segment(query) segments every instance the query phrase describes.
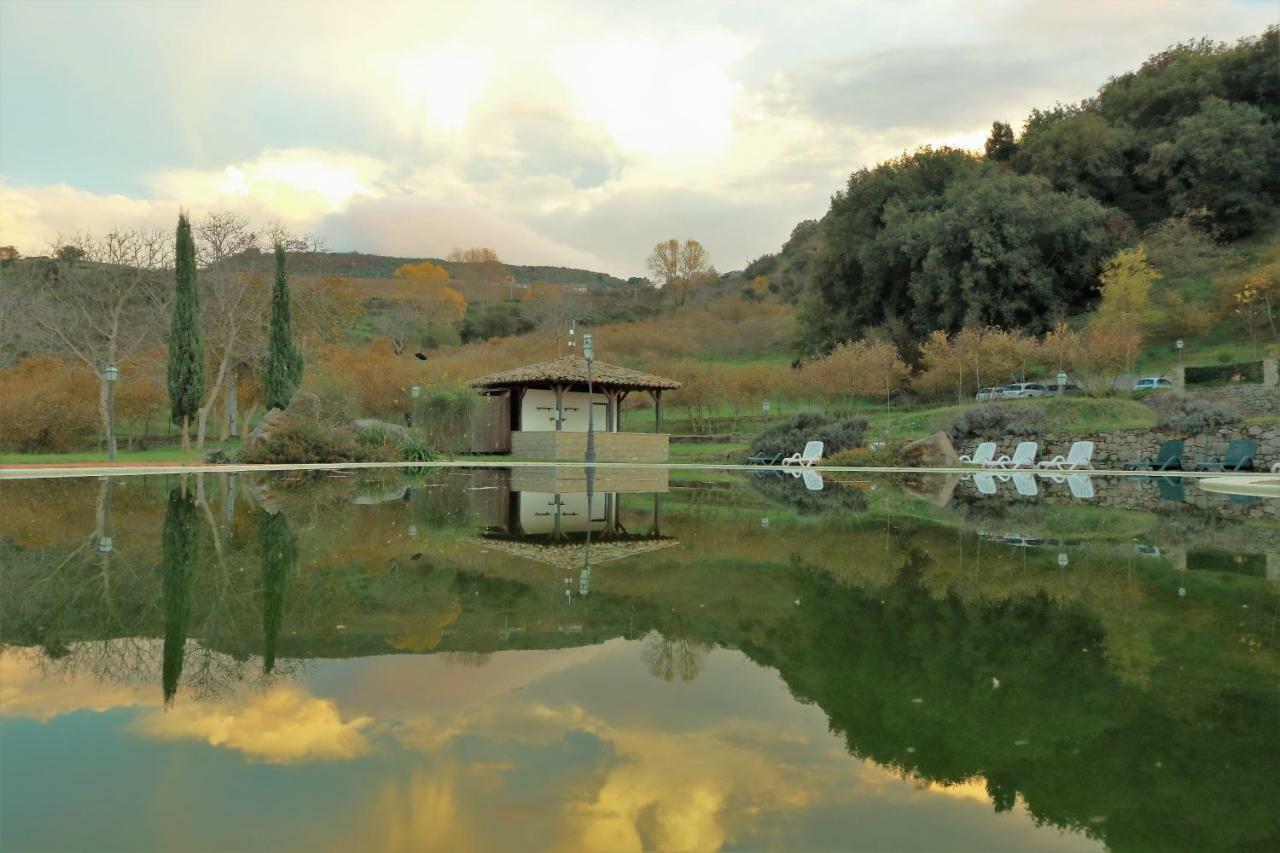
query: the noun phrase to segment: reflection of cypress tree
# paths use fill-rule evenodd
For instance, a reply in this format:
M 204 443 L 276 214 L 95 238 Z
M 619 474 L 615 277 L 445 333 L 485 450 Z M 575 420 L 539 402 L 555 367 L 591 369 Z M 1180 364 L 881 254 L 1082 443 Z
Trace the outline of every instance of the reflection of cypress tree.
M 264 673 L 270 673 L 274 666 L 276 645 L 282 621 L 286 579 L 296 563 L 298 554 L 297 541 L 283 514 L 264 514 L 260 521 L 259 528 L 262 565 L 263 623 L 264 646 L 263 661 Z
M 190 606 L 191 579 L 199 558 L 199 518 L 194 500 L 176 488 L 170 492 L 162 535 L 163 559 L 163 594 L 165 615 L 162 672 L 162 684 L 165 703 L 170 703 L 175 695 L 182 670 Z

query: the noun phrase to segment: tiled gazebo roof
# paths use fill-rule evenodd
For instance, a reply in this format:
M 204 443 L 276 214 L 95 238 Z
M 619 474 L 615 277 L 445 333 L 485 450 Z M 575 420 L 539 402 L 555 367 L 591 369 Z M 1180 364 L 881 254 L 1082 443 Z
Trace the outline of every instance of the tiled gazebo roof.
M 583 357 L 567 356 L 548 361 L 524 366 L 472 380 L 468 384 L 473 387 L 488 388 L 517 386 L 535 384 L 587 384 L 587 362 Z M 673 390 L 682 387 L 680 382 L 655 375 L 594 361 L 592 365 L 592 381 L 597 385 L 650 390 Z

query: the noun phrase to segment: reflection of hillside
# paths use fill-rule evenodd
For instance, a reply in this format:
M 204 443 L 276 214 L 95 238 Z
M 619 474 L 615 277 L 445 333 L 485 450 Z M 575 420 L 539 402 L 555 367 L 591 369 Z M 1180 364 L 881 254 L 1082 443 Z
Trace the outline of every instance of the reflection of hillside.
M 852 753 L 932 784 L 982 783 L 1001 808 L 1021 797 L 1040 820 L 1088 832 L 1120 850 L 1227 845 L 1268 849 L 1280 836 L 1272 795 L 1280 747 L 1280 664 L 1274 626 L 1280 607 L 1274 583 L 1247 571 L 1178 571 L 1166 557 L 1141 557 L 1129 539 L 1054 537 L 1051 543 L 1010 545 L 993 534 L 1055 523 L 1045 506 L 975 517 L 947 512 L 882 485 L 854 494 L 866 512 L 848 512 L 848 496 L 833 498 L 840 511 L 794 512 L 771 501 L 767 528 L 739 491 L 720 504 L 710 489 L 693 501 L 664 497 L 660 532 L 682 544 L 611 560 L 596 550 L 590 595 L 564 603 L 562 570 L 583 561 L 586 533 L 558 528 L 568 539 L 529 547 L 563 549 L 565 563 L 516 559 L 496 546 L 528 540 L 480 538 L 499 512 L 522 518 L 489 479 L 449 473 L 414 479 L 400 501 L 356 505 L 361 489 L 354 479 L 271 487 L 274 516 L 247 498 L 230 508 L 215 479 L 176 497 L 170 524 L 164 524 L 170 481 L 117 483 L 112 500 L 115 549 L 106 556 L 91 546 L 98 484 L 57 490 L 58 512 L 77 538 L 35 537 L 27 516 L 20 536 L 0 542 L 0 642 L 42 650 L 49 666 L 83 667 L 107 681 L 161 677 L 167 655 L 182 651 L 178 702 L 312 658 L 437 653 L 483 655 L 507 649 L 563 649 L 623 637 L 646 640 L 645 663 L 659 679 L 678 681 L 697 676 L 705 648 L 734 647 L 779 672 L 798 698 L 819 705 Z M 608 512 L 639 540 L 591 526 L 593 548 L 645 540 L 656 509 L 650 495 L 625 493 Z M 1159 542 L 1157 523 L 1143 534 Z M 979 521 L 994 537 L 975 535 Z

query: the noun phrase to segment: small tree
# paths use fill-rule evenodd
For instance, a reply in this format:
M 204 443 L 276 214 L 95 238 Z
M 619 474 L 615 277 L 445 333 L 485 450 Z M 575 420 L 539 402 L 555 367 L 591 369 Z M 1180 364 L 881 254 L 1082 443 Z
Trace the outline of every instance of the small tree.
M 999 162 L 1009 161 L 1014 155 L 1016 148 L 1014 133 L 1010 125 L 996 120 L 992 126 L 991 132 L 985 144 L 985 154 L 987 159 Z
M 180 424 L 182 450 L 190 450 L 189 429 L 191 420 L 198 412 L 203 401 L 204 383 L 204 352 L 200 321 L 199 295 L 196 280 L 195 246 L 188 217 L 184 213 L 179 216 L 175 246 L 175 293 L 169 339 L 167 376 L 171 416 L 174 422 Z
M 1140 246 L 1133 249 L 1120 251 L 1105 263 L 1101 277 L 1101 301 L 1090 326 L 1103 337 L 1122 343 L 1124 355 L 1124 371 L 1130 371 L 1142 342 L 1142 330 L 1156 319 L 1151 297 L 1151 286 L 1163 276 L 1148 263 L 1145 250 Z
M 276 274 L 272 292 L 268 352 L 263 382 L 267 407 L 283 409 L 287 407 L 301 381 L 304 366 L 302 354 L 293 343 L 291 326 L 289 288 L 285 265 L 285 251 L 281 243 L 275 245 Z

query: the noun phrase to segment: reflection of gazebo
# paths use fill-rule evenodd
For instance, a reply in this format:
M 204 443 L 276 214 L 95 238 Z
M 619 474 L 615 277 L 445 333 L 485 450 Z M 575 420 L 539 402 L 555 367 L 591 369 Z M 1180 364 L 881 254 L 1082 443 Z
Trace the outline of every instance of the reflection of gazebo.
M 586 563 L 595 564 L 662 549 L 678 544 L 677 540 L 661 534 L 661 495 L 653 493 L 653 510 L 642 531 L 631 531 L 624 526 L 619 509 L 619 495 L 615 492 L 578 493 L 527 492 L 511 492 L 509 506 L 503 523 L 487 529 L 478 539 L 484 546 L 565 569 Z
M 497 373 L 470 381 L 471 386 L 480 389 L 486 400 L 479 417 L 472 423 L 472 452 L 496 453 L 509 452 L 518 456 L 558 459 L 581 459 L 584 451 L 590 404 L 598 461 L 662 462 L 668 459 L 668 437 L 661 432 L 663 390 L 679 389 L 680 383 L 670 379 L 596 361 L 590 365 L 590 395 L 588 391 L 588 361 L 581 357 L 569 356 Z M 653 433 L 626 433 L 619 431 L 621 403 L 633 392 L 647 392 L 654 402 L 655 418 Z

